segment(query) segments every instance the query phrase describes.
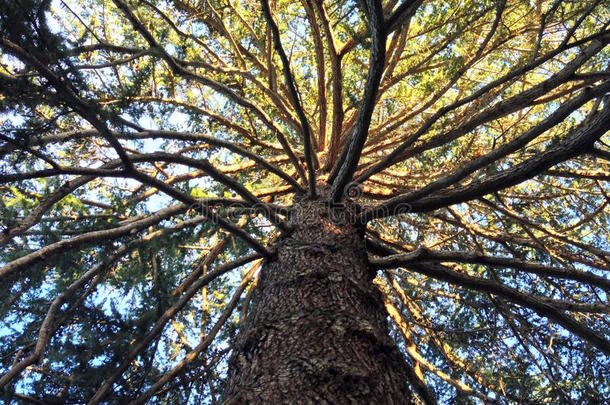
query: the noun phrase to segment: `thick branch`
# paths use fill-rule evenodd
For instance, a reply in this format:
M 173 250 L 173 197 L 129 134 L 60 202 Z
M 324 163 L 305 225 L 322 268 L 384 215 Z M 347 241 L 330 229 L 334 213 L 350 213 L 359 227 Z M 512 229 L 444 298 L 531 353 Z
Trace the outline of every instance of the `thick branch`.
M 287 231 L 288 229 L 281 219 L 277 215 L 274 210 L 270 209 L 260 200 L 253 194 L 245 188 L 242 184 L 221 172 L 205 159 L 195 159 L 175 154 L 163 152 L 155 152 L 155 153 L 136 155 L 130 155 L 132 162 L 147 161 L 163 161 L 187 165 L 201 170 L 218 182 L 237 192 L 246 202 L 250 203 L 253 207 L 261 209 L 265 215 L 269 218 L 271 222 L 283 231 Z
M 336 159 L 339 152 L 341 132 L 343 124 L 344 115 L 343 106 L 343 79 L 342 74 L 341 59 L 337 51 L 337 47 L 332 26 L 325 8 L 323 2 L 319 0 L 315 0 L 314 2 L 321 21 L 327 45 L 331 67 L 332 103 L 333 107 L 332 112 L 333 117 L 330 141 L 328 147 L 328 153 L 324 168 L 325 171 L 330 170 L 335 164 Z
M 484 293 L 496 294 L 517 304 L 531 309 L 540 315 L 549 318 L 597 348 L 605 354 L 610 356 L 610 342 L 597 332 L 588 328 L 567 315 L 561 310 L 554 307 L 551 303 L 543 301 L 529 294 L 524 293 L 489 279 L 483 279 L 454 271 L 444 266 L 433 264 L 419 264 L 409 263 L 405 265 L 411 270 L 421 274 Z M 373 266 L 379 268 L 390 268 L 400 264 L 402 254 L 381 259 L 370 260 Z
M 293 107 L 296 111 L 300 121 L 301 127 L 301 134 L 303 139 L 305 160 L 306 159 L 308 174 L 309 194 L 312 199 L 317 194 L 315 189 L 316 185 L 314 159 L 314 153 L 311 144 L 311 128 L 300 101 L 299 95 L 296 88 L 293 76 L 290 70 L 290 66 L 288 58 L 281 44 L 279 29 L 272 16 L 268 1 L 266 0 L 261 0 L 262 9 L 266 20 L 272 32 L 275 49 L 281 59 L 285 81 L 288 88 L 290 97 Z
M 133 175 L 134 178 L 146 184 L 153 186 L 164 193 L 188 205 L 192 209 L 196 209 L 201 214 L 207 217 L 213 223 L 221 227 L 239 237 L 260 254 L 265 257 L 272 257 L 271 252 L 249 234 L 242 229 L 222 218 L 212 211 L 206 204 L 202 204 L 197 200 L 169 186 L 163 182 L 145 174 L 136 171 Z
M 610 32 L 605 31 L 568 45 L 566 43 L 534 61 L 511 71 L 502 77 L 491 82 L 468 96 L 441 108 L 420 127 L 416 132 L 412 134 L 388 155 L 368 169 L 355 180 L 361 182 L 398 162 L 423 151 L 444 145 L 453 140 L 469 132 L 478 126 L 493 119 L 505 116 L 522 108 L 531 102 L 570 79 L 581 65 L 605 47 L 610 36 Z M 458 127 L 424 142 L 416 147 L 408 149 L 427 132 L 441 118 L 446 114 L 480 97 L 494 88 L 526 73 L 564 51 L 591 40 L 593 42 L 571 61 L 559 72 L 543 82 L 508 99 L 503 100 L 490 107 Z
M 603 95 L 610 90 L 610 81 L 603 84 L 592 89 L 586 89 L 578 96 L 562 105 L 549 116 L 540 123 L 513 140 L 497 148 L 485 155 L 470 161 L 453 173 L 437 180 L 420 189 L 404 195 L 401 202 L 406 203 L 418 200 L 435 192 L 444 189 L 457 183 L 469 175 L 506 156 L 517 151 L 542 134 L 561 122 L 573 112 L 592 99 Z
M 440 193 L 413 201 L 408 193 L 392 198 L 382 205 L 367 211 L 362 215 L 365 220 L 389 216 L 406 212 L 419 212 L 430 211 L 454 204 L 472 200 L 493 192 L 513 186 L 531 178 L 545 171 L 556 164 L 574 157 L 591 149 L 594 142 L 610 129 L 610 102 L 606 102 L 602 110 L 586 121 L 567 138 L 556 145 L 518 165 L 494 175 L 489 176 L 481 180 L 445 193 Z
M 399 264 L 405 265 L 409 263 L 434 262 L 448 262 L 478 264 L 493 267 L 513 268 L 513 269 L 543 276 L 550 276 L 562 279 L 575 280 L 599 287 L 610 292 L 610 280 L 592 273 L 584 272 L 579 270 L 561 267 L 550 266 L 534 262 L 530 262 L 512 257 L 494 256 L 490 256 L 474 252 L 458 251 L 454 252 L 434 251 L 428 249 L 420 248 L 407 255 L 390 256 L 393 258 L 384 258 L 382 262 L 388 264 L 393 263 L 393 268 Z
M 354 129 L 343 159 L 338 162 L 339 168 L 335 176 L 331 175 L 332 185 L 330 195 L 330 199 L 335 202 L 339 202 L 343 197 L 345 187 L 350 182 L 359 162 L 362 150 L 366 141 L 373 111 L 375 106 L 376 98 L 385 63 L 386 30 L 381 2 L 377 0 L 366 0 L 369 18 L 369 26 L 371 33 L 371 48 L 368 74 L 363 97 Z

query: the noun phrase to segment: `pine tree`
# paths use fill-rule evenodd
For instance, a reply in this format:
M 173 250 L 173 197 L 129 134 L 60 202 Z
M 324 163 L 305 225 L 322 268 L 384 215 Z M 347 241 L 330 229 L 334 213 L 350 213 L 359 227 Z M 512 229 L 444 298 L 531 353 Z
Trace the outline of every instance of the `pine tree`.
M 0 246 L 0 399 L 8 403 L 208 403 L 212 404 L 349 403 L 375 404 L 438 403 L 602 403 L 610 400 L 609 280 L 610 262 L 610 100 L 610 8 L 606 1 L 524 0 L 283 1 L 173 0 L 8 0 L 0 3 Z

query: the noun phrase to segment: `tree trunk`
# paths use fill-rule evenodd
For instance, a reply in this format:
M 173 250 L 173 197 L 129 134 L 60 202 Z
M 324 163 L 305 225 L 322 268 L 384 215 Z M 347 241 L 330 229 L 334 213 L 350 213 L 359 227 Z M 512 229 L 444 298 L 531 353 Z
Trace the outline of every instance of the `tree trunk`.
M 347 205 L 344 210 L 330 209 L 325 202 L 305 200 L 296 204 L 289 223 L 296 228 L 291 234 L 278 242 L 275 259 L 264 264 L 249 314 L 235 346 L 229 364 L 229 378 L 224 397 L 226 404 L 404 404 L 413 403 L 408 383 L 409 368 L 388 334 L 387 315 L 383 306 L 381 294 L 373 284 L 365 249 L 362 229 L 345 219 L 355 208 Z M 331 213 L 342 213 L 342 218 L 332 218 Z

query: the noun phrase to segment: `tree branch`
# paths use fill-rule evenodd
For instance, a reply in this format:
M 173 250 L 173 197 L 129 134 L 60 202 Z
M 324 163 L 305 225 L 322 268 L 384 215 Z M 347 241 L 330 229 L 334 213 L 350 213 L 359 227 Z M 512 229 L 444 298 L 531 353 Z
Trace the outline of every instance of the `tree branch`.
M 594 142 L 610 129 L 610 102 L 606 102 L 602 110 L 586 121 L 567 138 L 556 145 L 516 166 L 491 176 L 445 193 L 439 193 L 413 201 L 408 194 L 400 195 L 389 200 L 385 203 L 369 210 L 362 214 L 362 219 L 366 221 L 376 218 L 384 217 L 406 212 L 420 212 L 429 211 L 478 198 L 490 193 L 513 186 L 531 178 L 557 164 L 587 151 L 591 149 Z
M 529 294 L 524 293 L 489 279 L 483 279 L 454 271 L 444 266 L 433 264 L 421 264 L 409 263 L 410 258 L 407 257 L 407 267 L 412 271 L 440 280 L 481 292 L 495 294 L 523 306 L 531 309 L 540 315 L 548 318 L 556 322 L 574 334 L 597 348 L 606 355 L 610 355 L 610 342 L 597 332 L 574 320 L 548 302 L 543 301 Z M 388 268 L 400 265 L 403 259 L 402 254 L 381 259 L 372 259 L 371 264 L 378 268 Z
M 311 129 L 303 108 L 295 85 L 294 78 L 290 70 L 290 65 L 287 57 L 281 43 L 279 30 L 277 25 L 273 19 L 269 5 L 268 0 L 261 0 L 262 9 L 266 20 L 271 30 L 273 37 L 274 46 L 282 62 L 284 78 L 289 91 L 290 98 L 294 109 L 295 109 L 299 118 L 301 126 L 301 134 L 303 139 L 305 160 L 306 160 L 308 172 L 309 196 L 313 199 L 316 195 L 316 188 L 315 167 L 313 158 L 314 154 L 311 144 Z
M 433 193 L 451 186 L 480 169 L 524 147 L 530 142 L 542 134 L 561 122 L 572 113 L 589 101 L 594 98 L 602 96 L 610 90 L 610 80 L 601 85 L 591 89 L 585 89 L 580 95 L 569 101 L 564 103 L 549 116 L 537 125 L 527 131 L 513 140 L 497 148 L 485 155 L 470 161 L 453 173 L 435 181 L 418 190 L 405 194 L 401 202 L 408 203 L 425 197 Z
M 531 102 L 570 79 L 574 73 L 584 62 L 592 57 L 605 47 L 607 41 L 610 37 L 610 32 L 604 31 L 573 43 L 560 46 L 534 61 L 511 71 L 502 77 L 491 82 L 470 95 L 440 109 L 412 134 L 388 155 L 378 162 L 370 167 L 355 180 L 361 182 L 400 161 L 427 150 L 444 145 L 471 131 L 479 125 L 494 119 L 505 116 L 522 108 Z M 491 107 L 478 114 L 460 126 L 426 141 L 416 147 L 408 149 L 418 140 L 441 118 L 446 114 L 480 97 L 494 88 L 526 73 L 564 51 L 588 41 L 593 41 L 580 54 L 569 62 L 561 71 L 539 84 L 508 99 L 502 100 Z
M 492 267 L 512 268 L 518 270 L 543 276 L 549 276 L 558 278 L 578 281 L 602 288 L 606 291 L 610 291 L 610 280 L 592 273 L 585 272 L 574 269 L 550 266 L 534 262 L 530 262 L 512 257 L 490 256 L 475 252 L 459 251 L 450 252 L 442 251 L 433 251 L 422 247 L 408 254 L 392 256 L 379 260 L 387 267 L 395 267 L 399 264 L 404 265 L 411 263 L 434 262 L 438 263 L 447 262 L 477 264 Z
M 371 33 L 371 48 L 369 66 L 363 97 L 354 129 L 343 158 L 337 163 L 338 171 L 333 170 L 329 179 L 332 184 L 330 194 L 331 201 L 338 202 L 343 198 L 344 189 L 351 179 L 357 167 L 367 137 L 372 115 L 375 105 L 377 92 L 383 72 L 385 63 L 386 30 L 384 21 L 382 5 L 379 0 L 367 0 L 365 3 L 368 10 L 369 20 L 369 26 Z

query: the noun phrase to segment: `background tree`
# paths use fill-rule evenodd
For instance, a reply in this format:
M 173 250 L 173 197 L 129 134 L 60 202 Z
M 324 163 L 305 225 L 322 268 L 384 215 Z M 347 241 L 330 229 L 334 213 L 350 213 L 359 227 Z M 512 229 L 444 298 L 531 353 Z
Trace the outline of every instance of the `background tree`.
M 610 150 L 606 133 L 610 127 L 610 51 L 610 8 L 605 0 L 302 1 L 153 0 L 8 0 L 0 3 L 0 178 L 1 196 L 0 383 L 2 400 L 31 403 L 233 403 L 258 402 L 465 403 L 599 403 L 610 400 L 609 324 Z

